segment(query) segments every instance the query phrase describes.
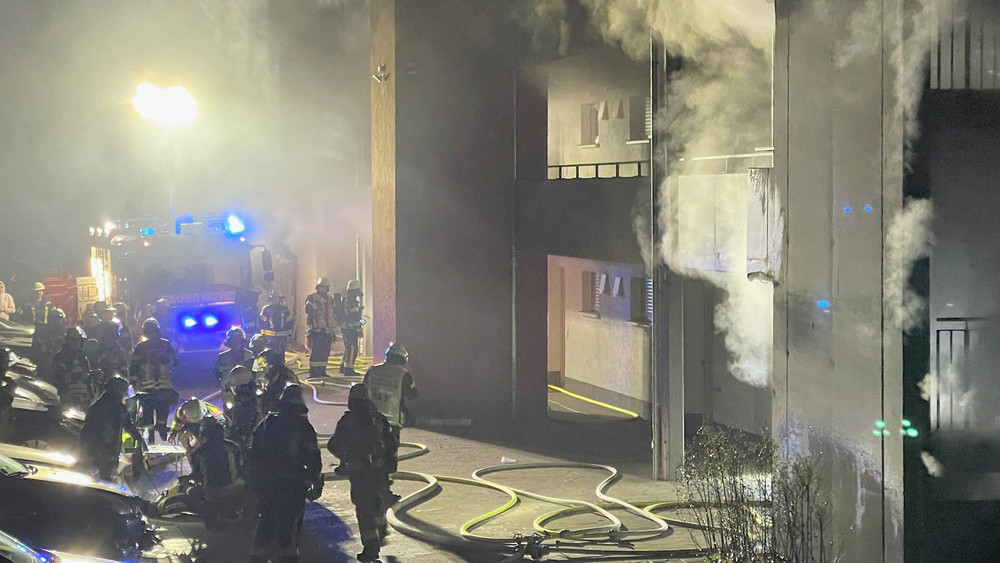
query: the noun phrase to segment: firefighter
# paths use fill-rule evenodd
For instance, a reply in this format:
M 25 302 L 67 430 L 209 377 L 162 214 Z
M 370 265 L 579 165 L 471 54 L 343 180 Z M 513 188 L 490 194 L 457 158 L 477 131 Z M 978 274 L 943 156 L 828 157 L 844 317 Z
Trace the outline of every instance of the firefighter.
M 390 496 L 388 492 L 388 474 L 396 465 L 395 453 L 398 449 L 398 444 L 385 417 L 373 405 L 366 384 L 353 385 L 349 393 L 348 410 L 340 419 L 326 449 L 341 460 L 341 465 L 349 476 L 351 501 L 356 506 L 356 514 L 363 547 L 363 551 L 357 555 L 358 560 L 365 563 L 377 561 L 380 549 L 387 532 L 385 514 Z
M 45 293 L 46 289 L 43 283 L 37 281 L 33 286 L 37 294 L 37 299 L 30 303 L 25 312 L 28 321 L 34 325 L 35 329 L 32 338 L 30 351 L 31 359 L 37 364 L 42 354 L 42 347 L 45 336 L 45 331 L 44 327 L 48 324 L 50 314 L 54 308 L 52 301 Z
M 85 422 L 80 434 L 81 462 L 96 469 L 101 479 L 110 480 L 116 471 L 122 447 L 122 432 L 128 432 L 137 442 L 142 441 L 139 433 L 133 425 L 123 401 L 130 383 L 123 378 L 117 376 L 108 380 L 102 395 L 87 411 Z
M 53 364 L 53 377 L 61 398 L 63 406 L 73 406 L 85 411 L 97 397 L 92 395 L 93 391 L 91 384 L 91 367 L 84 350 L 86 335 L 80 327 L 73 327 L 67 330 L 63 346 L 60 352 L 55 356 Z
M 261 333 L 268 337 L 268 347 L 277 350 L 283 354 L 287 348 L 287 344 L 292 334 L 292 329 L 294 322 L 291 311 L 284 303 L 284 299 L 280 292 L 273 290 L 269 296 L 270 303 L 261 309 L 260 316 L 262 329 Z
M 129 308 L 123 301 L 114 303 L 115 317 L 119 322 L 121 327 L 119 339 L 120 345 L 126 356 L 126 366 L 130 359 L 131 353 L 135 343 L 133 336 L 132 320 L 129 313 Z
M 352 280 L 347 284 L 342 306 L 344 318 L 341 319 L 341 330 L 345 349 L 340 372 L 349 375 L 355 375 L 355 365 L 359 352 L 359 339 L 361 338 L 364 325 L 361 284 L 359 280 Z
M 297 376 L 284 364 L 284 357 L 276 351 L 269 349 L 265 349 L 254 363 L 254 369 L 264 386 L 264 390 L 260 398 L 260 411 L 262 417 L 276 408 L 280 397 L 287 385 L 298 382 Z
M 222 416 L 222 412 L 217 407 L 199 399 L 192 397 L 181 404 L 176 411 L 167 440 L 173 443 L 179 443 L 184 449 L 190 461 L 191 454 L 198 446 L 198 440 L 200 425 L 206 419 L 217 419 Z
M 114 373 L 121 374 L 125 373 L 127 368 L 127 361 L 125 353 L 121 346 L 121 323 L 115 317 L 116 311 L 108 306 L 105 302 L 101 301 L 94 304 L 94 311 L 98 319 L 98 323 L 90 332 L 91 336 L 97 339 L 108 358 L 112 371 L 109 376 Z
M 326 375 L 326 369 L 331 347 L 335 340 L 335 328 L 336 324 L 334 300 L 329 293 L 330 283 L 327 278 L 323 277 L 316 282 L 316 292 L 309 295 L 305 302 L 305 312 L 307 316 L 308 342 L 311 351 L 309 373 L 310 377 L 321 377 Z
M 11 352 L 8 348 L 4 347 L 0 349 L 0 442 L 7 442 L 12 439 L 13 423 L 11 418 L 12 414 L 12 406 L 15 395 L 16 384 L 14 380 L 6 375 L 10 362 L 10 356 Z
M 323 484 L 321 472 L 322 463 L 315 430 L 309 421 L 300 386 L 295 383 L 285 388 L 281 395 L 276 412 L 270 413 L 254 432 L 250 456 L 250 484 L 255 494 L 259 519 L 253 540 L 250 561 L 262 563 L 272 560 L 279 563 L 297 561 L 297 546 L 301 528 L 306 500 L 316 500 L 322 492 Z
M 250 350 L 246 349 L 246 336 L 242 329 L 238 327 L 233 327 L 228 330 L 226 334 L 224 344 L 230 349 L 220 353 L 213 369 L 213 373 L 221 385 L 221 383 L 224 377 L 229 374 L 233 367 L 240 365 L 248 367 L 253 365 L 254 356 Z
M 206 525 L 215 522 L 242 498 L 245 490 L 243 450 L 238 444 L 225 438 L 225 428 L 216 418 L 207 417 L 199 425 L 199 446 L 191 454 L 192 479 L 200 486 L 204 502 L 204 518 Z
M 375 406 L 387 419 L 397 444 L 400 439 L 401 428 L 411 422 L 412 417 L 405 402 L 415 400 L 419 395 L 412 376 L 405 367 L 408 361 L 408 352 L 402 344 L 392 342 L 385 352 L 385 362 L 371 367 L 367 372 L 362 382 L 366 384 L 371 398 Z
M 51 308 L 47 315 L 47 323 L 36 328 L 33 337 L 32 347 L 38 356 L 35 360 L 37 367 L 37 374 L 44 380 L 52 381 L 52 363 L 55 356 L 62 348 L 66 332 L 65 315 L 60 308 Z
M 258 358 L 263 350 L 268 349 L 267 342 L 267 338 L 261 334 L 256 334 L 250 339 L 248 347 L 254 358 Z
M 236 366 L 224 380 L 224 387 L 229 391 L 223 391 L 224 403 L 226 407 L 225 414 L 230 424 L 231 438 L 244 447 L 249 447 L 252 439 L 253 432 L 261 418 L 258 404 L 259 394 L 262 387 L 251 371 L 243 366 Z
M 129 367 L 129 378 L 136 392 L 145 394 L 141 400 L 145 422 L 151 426 L 149 430 L 149 443 L 155 442 L 155 432 L 159 432 L 161 440 L 167 437 L 167 420 L 172 406 L 176 404 L 180 395 L 172 387 L 170 368 L 177 364 L 176 354 L 169 342 L 161 337 L 160 326 L 156 319 L 150 318 L 144 321 L 141 328 L 142 341 L 135 348 Z

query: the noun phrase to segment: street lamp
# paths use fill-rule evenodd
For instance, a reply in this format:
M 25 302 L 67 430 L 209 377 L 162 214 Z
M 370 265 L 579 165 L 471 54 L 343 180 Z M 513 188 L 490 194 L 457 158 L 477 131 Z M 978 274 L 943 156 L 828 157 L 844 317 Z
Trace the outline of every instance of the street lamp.
M 155 124 L 171 129 L 191 125 L 197 117 L 197 104 L 194 98 L 186 88 L 178 85 L 165 88 L 146 82 L 139 84 L 132 102 L 133 108 L 145 119 Z
M 133 107 L 144 119 L 168 130 L 167 145 L 168 161 L 175 161 L 177 157 L 174 137 L 171 130 L 191 125 L 197 117 L 197 104 L 194 98 L 187 89 L 179 85 L 164 88 L 148 82 L 138 84 L 132 103 Z M 171 219 L 173 216 L 172 188 L 170 184 L 171 178 L 167 178 L 168 210 Z M 171 168 L 175 168 L 177 163 L 173 162 Z M 167 174 L 173 176 L 172 171 Z

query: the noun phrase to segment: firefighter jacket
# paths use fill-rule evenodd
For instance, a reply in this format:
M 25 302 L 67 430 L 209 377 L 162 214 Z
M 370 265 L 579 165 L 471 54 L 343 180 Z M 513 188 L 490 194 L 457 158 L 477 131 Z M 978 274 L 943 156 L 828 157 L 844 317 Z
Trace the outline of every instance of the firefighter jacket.
M 244 348 L 237 348 L 224 351 L 220 353 L 213 369 L 213 373 L 219 382 L 221 383 L 226 376 L 230 373 L 233 368 L 239 365 L 249 368 L 253 368 L 254 357 L 251 351 Z
M 80 433 L 80 445 L 85 458 L 94 461 L 116 458 L 120 454 L 122 446 L 122 433 L 126 430 L 133 430 L 126 407 L 121 398 L 113 393 L 105 392 L 87 411 L 85 421 Z
M 96 339 L 100 344 L 101 349 L 107 354 L 108 360 L 113 370 L 120 374 L 125 371 L 127 364 L 125 352 L 121 345 L 121 339 L 120 334 L 121 328 L 118 322 L 111 321 L 102 321 L 87 332 L 89 336 Z M 115 375 L 112 373 L 105 374 L 109 376 Z
M 90 375 L 90 364 L 83 349 L 64 348 L 54 357 L 53 368 L 53 375 L 59 391 L 65 402 L 89 407 L 92 401 L 96 397 Z
M 135 390 L 147 392 L 157 389 L 172 389 L 170 368 L 177 364 L 176 354 L 168 341 L 161 338 L 147 340 L 139 343 L 134 350 L 129 367 L 129 380 Z
M 208 489 L 219 488 L 242 482 L 244 461 L 241 447 L 231 440 L 213 438 L 202 443 L 191 453 L 191 466 L 194 479 Z
M 338 422 L 334 433 L 327 444 L 327 450 L 342 461 L 349 475 L 373 469 L 387 471 L 396 465 L 394 457 L 398 447 L 386 418 L 376 411 L 372 411 L 370 404 L 360 408 L 356 405 L 346 412 Z
M 31 320 L 36 326 L 47 324 L 49 315 L 54 308 L 52 301 L 48 296 L 43 296 L 43 297 L 32 302 L 29 309 Z
M 310 484 L 322 484 L 322 463 L 315 430 L 308 420 L 306 406 L 282 402 L 277 412 L 269 414 L 254 432 L 250 454 L 250 484 L 259 496 L 265 496 L 271 492 L 292 489 L 301 490 L 303 495 Z
M 263 307 L 260 314 L 261 319 L 263 323 L 262 328 L 262 333 L 266 336 L 291 336 L 292 332 L 291 316 L 291 312 L 288 307 L 280 303 L 272 303 Z
M 334 313 L 334 299 L 330 294 L 323 295 L 318 292 L 315 292 L 307 296 L 305 303 L 305 310 L 307 317 L 307 325 L 310 330 L 322 330 L 330 333 L 336 325 L 336 321 Z
M 361 293 L 356 290 L 349 290 L 343 298 L 344 319 L 341 319 L 342 325 L 360 332 L 364 323 L 362 313 L 363 307 L 361 304 Z
M 284 364 L 280 364 L 275 366 L 271 366 L 265 374 L 266 379 L 264 389 L 260 399 L 260 404 L 261 412 L 265 415 L 269 412 L 276 409 L 278 405 L 278 400 L 283 390 L 288 384 L 299 382 L 294 373 Z
M 383 363 L 370 367 L 363 380 L 368 389 L 370 398 L 377 409 L 387 419 L 389 424 L 396 427 L 402 427 L 406 421 L 407 416 L 405 401 L 415 399 L 418 394 L 412 377 L 403 365 Z

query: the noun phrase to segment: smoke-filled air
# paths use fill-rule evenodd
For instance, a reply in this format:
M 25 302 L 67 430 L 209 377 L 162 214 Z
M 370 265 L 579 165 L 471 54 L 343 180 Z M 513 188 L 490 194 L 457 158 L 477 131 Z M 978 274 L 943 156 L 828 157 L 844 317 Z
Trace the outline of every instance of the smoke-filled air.
M 0 120 L 6 131 L 0 151 L 0 182 L 5 200 L 4 239 L 23 246 L 9 249 L 4 259 L 30 255 L 32 263 L 4 264 L 5 270 L 27 271 L 37 275 L 54 264 L 75 271 L 79 247 L 52 242 L 79 240 L 89 224 L 138 216 L 168 217 L 171 198 L 174 214 L 237 211 L 254 218 L 257 230 L 275 249 L 288 248 L 323 221 L 353 222 L 353 216 L 368 219 L 367 193 L 358 191 L 358 174 L 365 173 L 367 121 L 367 9 L 311 0 L 272 2 L 262 0 L 169 2 L 168 1 L 0 1 L 0 66 L 5 86 L 0 94 Z M 189 126 L 168 130 L 141 119 L 130 103 L 140 82 L 187 88 L 197 103 L 197 119 Z M 334 193 L 337 205 L 316 199 L 318 193 Z M 35 237 L 14 236 L 28 230 L 41 232 Z M 60 248 L 66 255 L 51 256 L 52 248 Z M 42 202 L 61 201 L 58 209 Z

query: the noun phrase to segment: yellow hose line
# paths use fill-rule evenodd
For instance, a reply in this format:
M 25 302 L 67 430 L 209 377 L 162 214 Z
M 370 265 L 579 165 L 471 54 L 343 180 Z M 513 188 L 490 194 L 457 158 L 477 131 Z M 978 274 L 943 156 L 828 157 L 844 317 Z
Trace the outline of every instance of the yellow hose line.
M 640 415 L 632 411 L 618 407 L 577 394 L 555 385 L 549 383 L 548 388 L 579 400 L 601 407 L 630 416 L 632 418 L 638 418 Z

